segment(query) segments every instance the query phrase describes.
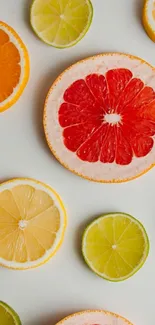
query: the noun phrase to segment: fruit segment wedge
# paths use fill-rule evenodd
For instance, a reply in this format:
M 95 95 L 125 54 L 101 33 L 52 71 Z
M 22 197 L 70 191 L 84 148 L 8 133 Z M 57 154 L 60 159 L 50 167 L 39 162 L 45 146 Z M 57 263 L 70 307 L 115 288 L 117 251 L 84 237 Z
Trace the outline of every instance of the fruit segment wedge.
M 14 30 L 4 22 L 0 21 L 0 112 L 4 111 L 10 107 L 18 100 L 22 93 L 28 81 L 30 68 L 29 65 L 29 58 L 27 50 L 24 44 L 20 38 Z
M 93 13 L 93 9 L 90 0 L 48 0 L 44 1 L 40 0 L 34 0 L 32 4 L 31 11 L 31 24 L 34 31 L 38 36 L 42 40 L 46 43 L 55 47 L 64 48 L 72 46 L 82 39 L 88 30 L 90 26 L 92 19 Z
M 148 35 L 153 42 L 155 42 L 155 1 L 153 0 L 145 0 L 144 4 L 143 13 L 143 24 L 146 31 Z
M 16 269 L 24 269 L 38 266 L 50 258 L 57 250 L 62 242 L 66 225 L 66 213 L 62 201 L 54 190 L 48 186 L 40 182 L 29 179 L 15 179 L 0 185 L 0 263 L 5 266 Z
M 1 301 L 0 302 L 0 324 L 3 325 L 21 325 L 21 322 L 18 315 L 17 314 L 12 308 L 5 303 Z
M 83 60 L 75 64 L 62 73 L 53 84 L 48 94 L 45 105 L 44 114 L 44 126 L 47 142 L 52 152 L 59 161 L 67 168 L 73 172 L 87 179 L 99 182 L 124 182 L 135 178 L 143 174 L 155 165 L 155 142 L 154 144 L 155 133 L 155 69 L 139 58 L 128 55 L 116 53 L 110 53 L 108 54 L 103 54 Z
M 98 325 L 115 325 L 113 324 L 120 325 L 133 325 L 128 320 L 121 316 L 108 311 L 100 310 L 88 310 L 80 312 L 79 312 L 69 316 L 57 323 L 57 325 L 74 325 L 78 324 L 81 325 L 85 324 Z
M 147 234 L 144 228 L 140 222 L 131 216 L 123 213 L 112 213 L 114 214 L 103 215 L 91 223 L 87 228 L 84 233 L 82 244 L 82 250 L 84 258 L 89 267 L 98 275 L 110 281 L 121 281 L 130 277 L 140 269 L 145 262 L 149 251 L 149 242 Z

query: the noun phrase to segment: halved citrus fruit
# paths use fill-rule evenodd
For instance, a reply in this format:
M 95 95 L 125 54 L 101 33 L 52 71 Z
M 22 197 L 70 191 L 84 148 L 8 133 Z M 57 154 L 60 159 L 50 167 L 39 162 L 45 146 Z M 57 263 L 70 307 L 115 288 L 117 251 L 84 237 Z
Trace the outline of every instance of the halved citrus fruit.
M 21 322 L 19 317 L 15 311 L 8 305 L 5 303 L 1 301 L 0 302 L 0 324 L 3 325 L 21 325 Z
M 146 232 L 142 224 L 136 219 L 129 215 L 122 213 L 111 213 L 100 217 L 93 221 L 85 230 L 82 243 L 82 250 L 84 258 L 89 267 L 98 275 L 109 281 L 122 281 L 130 277 L 140 269 L 145 262 L 149 252 L 149 240 Z
M 123 182 L 138 177 L 155 165 L 155 145 L 154 141 L 155 133 L 155 69 L 147 63 L 136 57 L 123 54 L 110 53 L 98 55 L 79 62 L 73 65 L 60 75 L 54 83 L 49 92 L 46 100 L 44 112 L 44 126 L 46 138 L 49 146 L 51 150 L 58 160 L 68 169 L 83 177 L 94 181 L 105 182 Z
M 44 1 L 40 0 L 34 0 L 32 4 L 31 11 L 31 16 L 30 18 L 32 27 L 37 36 L 46 43 L 55 47 L 61 48 L 65 48 L 70 47 L 74 45 L 80 41 L 84 36 L 88 30 L 91 24 L 93 15 L 93 8 L 90 0 L 48 0 Z
M 153 0 L 145 0 L 144 4 L 143 13 L 143 24 L 146 31 L 148 35 L 153 42 L 155 42 L 155 1 Z
M 77 325 L 75 324 L 82 325 L 84 324 L 91 325 L 132 325 L 128 320 L 121 316 L 108 311 L 100 310 L 88 310 L 80 312 L 71 315 L 65 318 L 56 324 L 57 325 Z
M 20 38 L 14 30 L 4 22 L 0 21 L 0 112 L 4 111 L 13 105 L 18 99 L 21 95 L 28 81 L 29 75 L 29 58 L 27 50 L 24 44 Z
M 45 263 L 50 257 L 52 257 L 59 247 L 63 240 L 66 223 L 66 214 L 64 206 L 58 194 L 50 187 L 40 182 L 30 179 L 14 179 L 0 185 L 0 264 L 7 267 L 15 269 L 25 269 L 35 267 Z

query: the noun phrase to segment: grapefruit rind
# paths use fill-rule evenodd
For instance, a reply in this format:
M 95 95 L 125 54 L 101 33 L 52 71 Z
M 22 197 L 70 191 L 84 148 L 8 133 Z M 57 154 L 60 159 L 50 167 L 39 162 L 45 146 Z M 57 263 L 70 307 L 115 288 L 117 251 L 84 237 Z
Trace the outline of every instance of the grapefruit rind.
M 78 323 L 79 325 L 86 324 L 91 324 L 108 325 L 106 324 L 113 325 L 116 321 L 117 323 L 117 325 L 133 325 L 132 323 L 125 318 L 119 315 L 108 311 L 100 310 L 85 310 L 87 311 L 83 311 L 75 313 L 66 317 L 57 323 L 56 325 L 75 325 Z
M 80 167 L 78 168 L 72 152 L 69 152 L 62 142 L 62 129 L 58 122 L 58 110 L 63 100 L 63 95 L 68 86 L 78 79 L 82 78 L 90 73 L 95 73 L 94 66 L 97 66 L 97 71 L 98 73 L 102 63 L 103 69 L 103 74 L 111 68 L 120 68 L 119 67 L 131 68 L 131 66 L 135 68 L 134 75 L 136 77 L 141 77 L 146 85 L 153 87 L 155 79 L 155 69 L 150 64 L 138 57 L 131 55 L 120 53 L 105 53 L 82 60 L 72 65 L 59 75 L 51 87 L 47 95 L 44 107 L 43 123 L 46 140 L 50 150 L 59 162 L 66 168 L 75 174 L 88 180 L 103 183 L 120 183 L 129 181 L 139 177 L 147 172 L 155 166 L 155 146 L 147 157 L 138 158 L 133 160 L 133 165 L 134 173 L 131 167 L 132 163 L 128 166 L 123 166 L 124 176 L 119 166 L 115 166 L 115 164 L 111 164 L 110 168 L 105 169 L 106 164 L 102 164 L 102 166 L 98 166 L 98 169 L 91 164 L 85 161 L 80 163 Z M 93 168 L 98 171 L 95 171 L 96 175 L 95 176 Z M 112 171 L 117 167 L 115 172 Z M 52 129 L 51 125 L 55 125 Z M 102 177 L 100 175 L 103 170 Z M 81 71 L 79 68 L 81 65 Z M 52 104 L 52 110 L 50 110 Z M 85 170 L 83 172 L 83 166 Z M 58 144 L 59 146 L 59 152 L 58 149 Z
M 128 279 L 138 272 L 143 266 L 144 265 L 149 254 L 150 246 L 149 239 L 146 231 L 142 223 L 138 220 L 132 216 L 128 214 L 124 213 L 108 213 L 110 214 L 105 214 L 97 218 L 87 226 L 84 232 L 82 239 L 82 251 L 83 257 L 85 261 L 88 266 L 95 274 L 104 279 L 111 282 L 121 282 Z M 90 228 L 101 219 L 105 218 L 103 217 L 108 217 L 113 216 L 115 215 L 124 216 L 131 219 L 132 221 L 133 222 L 137 224 L 141 229 L 144 236 L 146 246 L 145 247 L 145 253 L 143 258 L 141 262 L 130 274 L 125 277 L 117 279 L 113 279 L 108 277 L 105 275 L 100 273 L 93 267 L 91 263 L 87 257 L 85 253 L 85 238 Z
M 93 18 L 93 6 L 90 0 L 87 0 L 87 3 L 89 7 L 90 12 L 90 16 L 87 24 L 84 30 L 76 40 L 69 44 L 64 46 L 62 45 L 58 45 L 54 43 L 52 43 L 46 40 L 45 38 L 41 37 L 40 33 L 37 30 L 34 25 L 33 20 L 33 7 L 36 1 L 37 0 L 33 0 L 31 5 L 30 16 L 30 20 L 31 26 L 34 32 L 38 38 L 46 44 L 55 48 L 59 49 L 63 49 L 72 47 L 79 43 L 84 37 L 87 33 L 91 25 Z
M 50 260 L 57 252 L 61 246 L 63 242 L 66 228 L 67 226 L 67 215 L 66 210 L 62 201 L 60 197 L 56 191 L 48 185 L 44 183 L 34 179 L 30 178 L 15 178 L 0 184 L 0 193 L 4 191 L 13 188 L 14 186 L 21 185 L 31 185 L 35 187 L 35 189 L 38 189 L 46 192 L 53 200 L 55 204 L 58 208 L 60 212 L 61 220 L 61 225 L 60 229 L 57 234 L 57 238 L 54 244 L 50 250 L 46 252 L 46 254 L 39 259 L 33 262 L 21 263 L 7 261 L 0 257 L 0 265 L 10 269 L 21 270 L 23 270 L 35 268 L 40 266 L 44 264 Z
M 19 98 L 22 94 L 28 82 L 30 71 L 30 66 L 29 55 L 27 49 L 25 45 L 19 36 L 14 29 L 5 23 L 1 21 L 0 22 L 0 29 L 4 30 L 8 35 L 11 41 L 14 43 L 18 50 L 20 55 L 21 61 L 21 74 L 19 83 L 10 96 L 4 101 L 0 105 L 0 112 L 2 112 L 6 110 L 16 103 Z
M 155 42 L 155 19 L 153 19 L 152 10 L 153 10 L 154 0 L 145 0 L 144 6 L 143 8 L 143 12 L 142 19 L 145 30 L 150 39 L 154 42 Z
M 1 301 L 0 302 L 0 307 L 5 308 L 3 309 L 7 312 L 6 313 L 10 314 L 13 320 L 13 321 L 12 325 L 22 325 L 22 324 L 18 315 L 9 305 Z

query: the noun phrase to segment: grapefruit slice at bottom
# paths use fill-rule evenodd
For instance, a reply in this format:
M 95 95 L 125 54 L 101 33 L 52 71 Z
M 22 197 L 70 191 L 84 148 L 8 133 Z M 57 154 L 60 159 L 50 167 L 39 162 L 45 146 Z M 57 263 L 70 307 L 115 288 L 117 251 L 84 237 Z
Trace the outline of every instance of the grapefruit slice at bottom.
M 115 325 L 113 324 L 122 325 L 133 325 L 128 320 L 123 317 L 118 315 L 111 312 L 106 311 L 102 310 L 88 310 L 86 311 L 85 311 L 73 314 L 69 316 L 57 323 L 57 325 L 77 325 L 75 324 L 82 325 L 86 324 L 89 325 Z
M 123 54 L 118 54 L 113 53 L 97 55 L 79 62 L 69 68 L 59 76 L 52 86 L 48 94 L 45 105 L 44 114 L 44 126 L 46 138 L 49 146 L 51 150 L 58 160 L 67 168 L 73 172 L 83 177 L 94 181 L 105 182 L 123 182 L 137 177 L 149 170 L 155 163 L 155 146 L 154 142 L 155 134 L 155 69 L 147 63 L 139 58 Z
M 31 179 L 24 179 L 14 179 L 0 185 L 0 264 L 6 267 L 16 269 L 26 269 L 36 267 L 44 263 L 55 254 L 62 243 L 66 226 L 66 213 L 63 203 L 57 193 L 50 187 L 38 181 Z

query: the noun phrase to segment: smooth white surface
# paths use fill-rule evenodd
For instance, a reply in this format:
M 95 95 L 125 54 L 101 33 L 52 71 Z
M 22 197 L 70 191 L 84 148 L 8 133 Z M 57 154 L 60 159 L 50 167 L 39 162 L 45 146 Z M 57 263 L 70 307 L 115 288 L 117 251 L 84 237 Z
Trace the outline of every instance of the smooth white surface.
M 155 293 L 155 169 L 138 179 L 129 183 L 114 185 L 91 183 L 72 174 L 63 168 L 52 156 L 45 142 L 42 127 L 42 121 L 43 105 L 46 94 L 50 86 L 58 74 L 69 65 L 84 57 L 106 51 L 114 51 L 125 52 L 140 56 L 155 66 L 155 45 L 146 35 L 141 25 L 141 18 L 142 0 L 93 0 L 94 10 L 94 19 L 90 30 L 84 39 L 75 47 L 65 50 L 53 49 L 44 44 L 34 35 L 29 26 L 29 7 L 31 0 L 0 0 L 0 19 L 5 21 L 17 30 L 28 47 L 31 60 L 31 77 L 28 85 L 23 95 L 15 106 L 0 115 L 0 181 L 17 176 L 25 176 L 39 179 L 50 184 L 60 193 L 68 210 L 68 227 L 63 246 L 54 258 L 44 266 L 30 271 L 13 271 L 0 268 L 0 300 L 4 300 L 17 310 L 24 325 L 53 325 L 63 317 L 70 313 L 84 309 L 92 308 L 104 308 L 120 314 L 132 321 L 134 325 L 155 325 L 154 297 Z M 84 264 L 80 254 L 81 235 L 85 226 L 93 217 L 109 211 L 122 211 L 131 214 L 140 220 L 146 228 L 151 242 L 151 248 L 149 257 L 144 267 L 133 277 L 122 283 L 110 283 L 101 279 L 93 274 Z

